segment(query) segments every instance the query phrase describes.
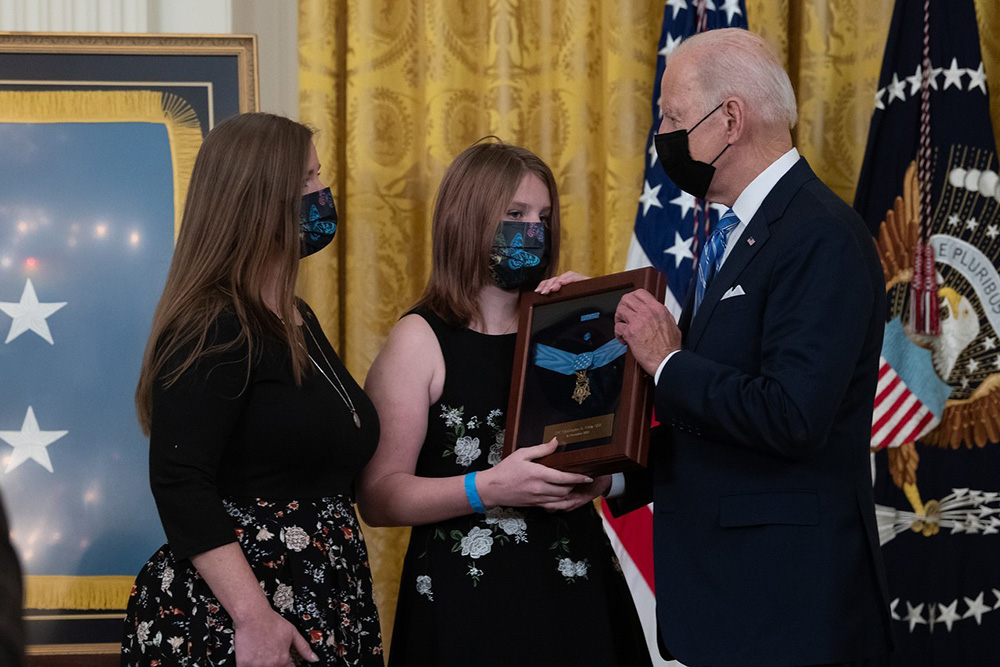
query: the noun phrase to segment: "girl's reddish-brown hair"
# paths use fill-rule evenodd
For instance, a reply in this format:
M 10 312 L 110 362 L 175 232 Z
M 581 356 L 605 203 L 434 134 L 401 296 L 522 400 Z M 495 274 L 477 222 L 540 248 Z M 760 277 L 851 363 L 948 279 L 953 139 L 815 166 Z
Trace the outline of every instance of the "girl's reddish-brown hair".
M 425 305 L 445 320 L 457 325 L 467 326 L 481 319 L 478 297 L 482 288 L 493 282 L 488 269 L 490 252 L 501 222 L 524 176 L 530 174 L 537 176 L 548 190 L 551 202 L 551 212 L 549 224 L 550 260 L 546 278 L 554 274 L 559 260 L 560 214 L 557 186 L 551 170 L 540 158 L 527 149 L 505 143 L 493 137 L 478 142 L 461 153 L 446 170 L 438 191 L 433 218 L 432 241 L 432 265 L 430 279 L 416 306 Z

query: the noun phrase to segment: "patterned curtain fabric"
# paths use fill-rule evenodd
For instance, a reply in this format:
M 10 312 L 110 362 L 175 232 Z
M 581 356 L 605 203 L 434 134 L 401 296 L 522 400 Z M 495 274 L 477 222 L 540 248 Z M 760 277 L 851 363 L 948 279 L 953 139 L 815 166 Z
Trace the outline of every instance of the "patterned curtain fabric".
M 663 0 L 299 0 L 300 116 L 314 128 L 323 175 L 334 191 L 342 225 L 332 250 L 304 260 L 299 286 L 353 375 L 362 380 L 390 328 L 422 291 L 430 267 L 430 219 L 438 183 L 449 161 L 473 142 L 489 133 L 531 149 L 550 164 L 559 184 L 564 223 L 562 268 L 596 276 L 623 270 L 641 185 L 645 136 L 650 120 L 656 44 L 663 8 Z M 820 177 L 851 203 L 863 156 L 893 0 L 746 0 L 749 25 L 773 44 L 784 59 L 799 97 L 798 147 Z M 409 532 L 401 529 L 367 529 L 367 535 L 386 648 L 389 644 L 402 557 Z M 995 127 L 1000 127 L 1000 6 L 990 0 L 977 0 L 978 21 Z

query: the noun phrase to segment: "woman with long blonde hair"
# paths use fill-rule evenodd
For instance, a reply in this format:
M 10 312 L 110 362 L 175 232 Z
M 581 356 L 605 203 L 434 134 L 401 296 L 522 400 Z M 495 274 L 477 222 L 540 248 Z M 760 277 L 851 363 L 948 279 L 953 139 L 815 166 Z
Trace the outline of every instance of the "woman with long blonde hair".
M 352 504 L 354 479 L 375 450 L 379 432 L 378 414 L 328 343 L 311 309 L 294 294 L 299 259 L 330 243 L 338 223 L 332 197 L 321 181 L 310 129 L 280 116 L 256 113 L 240 115 L 217 126 L 205 139 L 193 170 L 182 223 L 166 284 L 154 317 L 136 394 L 139 421 L 150 438 L 150 483 L 168 541 L 139 572 L 128 606 L 121 661 L 125 665 L 288 665 L 299 659 L 328 665 L 382 665 L 380 632 L 365 548 Z

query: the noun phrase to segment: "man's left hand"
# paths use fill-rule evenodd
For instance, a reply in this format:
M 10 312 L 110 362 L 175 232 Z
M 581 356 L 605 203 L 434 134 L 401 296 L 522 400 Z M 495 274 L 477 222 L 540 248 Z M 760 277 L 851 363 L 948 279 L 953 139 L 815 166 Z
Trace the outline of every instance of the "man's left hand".
M 654 375 L 661 362 L 671 353 L 681 348 L 681 333 L 673 317 L 663 304 L 645 290 L 639 289 L 622 297 L 615 314 L 615 334 L 618 339 L 627 345 L 643 369 L 650 375 Z

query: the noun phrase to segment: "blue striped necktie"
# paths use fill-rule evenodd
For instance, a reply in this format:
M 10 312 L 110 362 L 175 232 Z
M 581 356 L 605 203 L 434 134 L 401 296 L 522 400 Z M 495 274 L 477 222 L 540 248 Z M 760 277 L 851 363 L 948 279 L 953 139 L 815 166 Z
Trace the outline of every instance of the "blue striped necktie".
M 699 259 L 693 316 L 703 300 L 708 284 L 720 268 L 725 254 L 726 245 L 730 234 L 740 222 L 738 218 L 732 209 L 728 209 L 719 220 L 715 230 L 709 237 L 703 252 Z

